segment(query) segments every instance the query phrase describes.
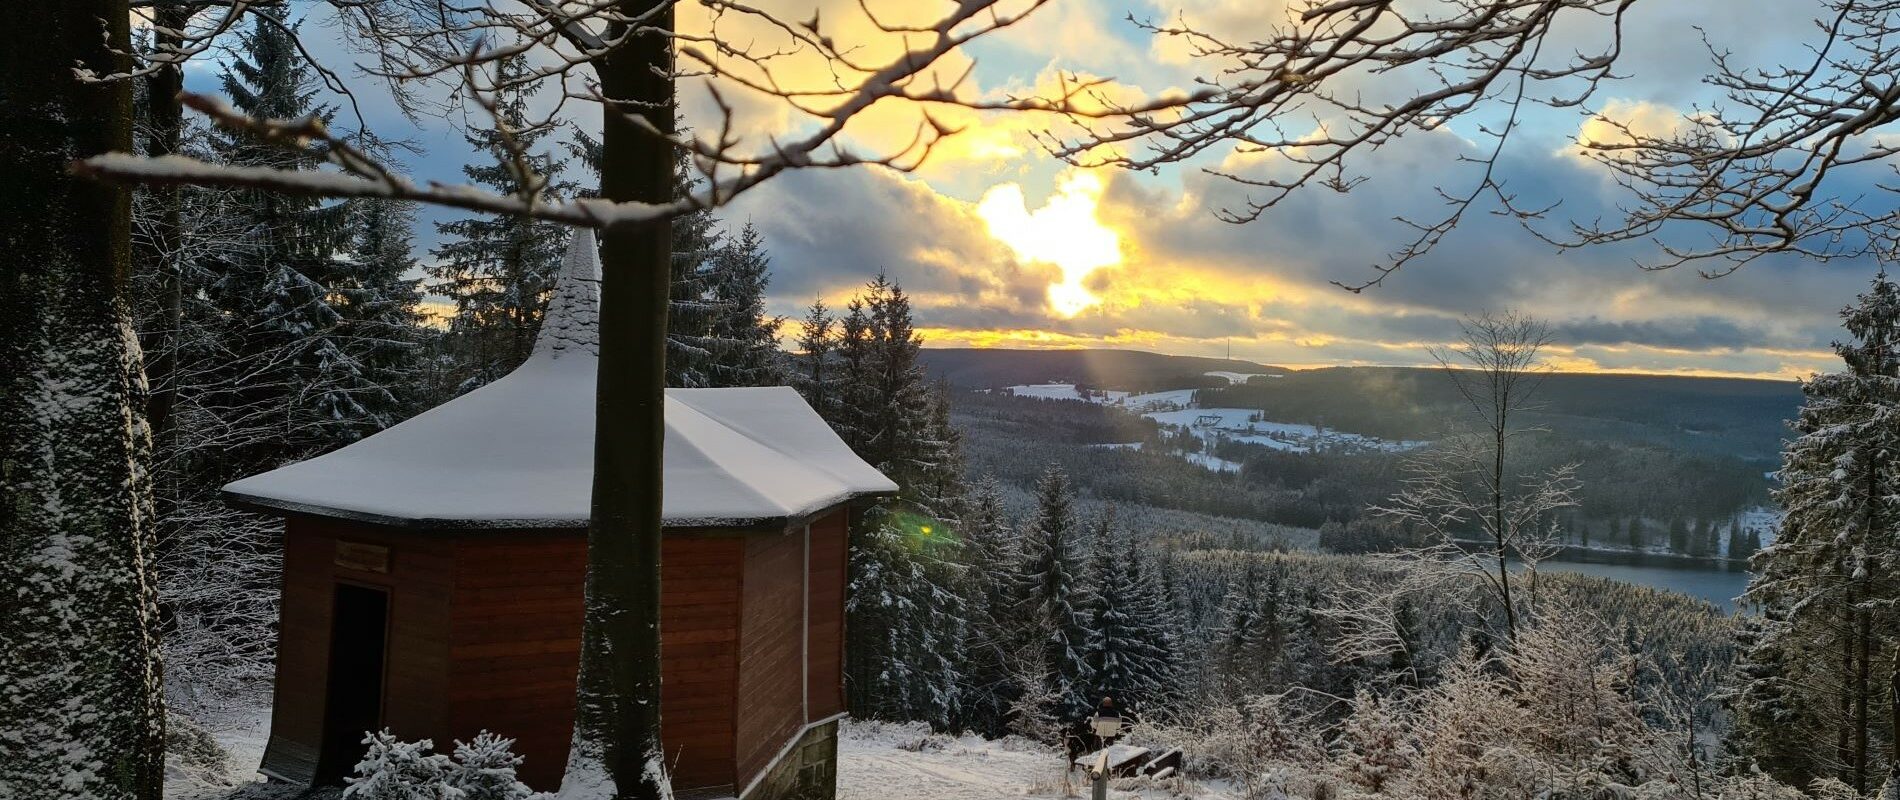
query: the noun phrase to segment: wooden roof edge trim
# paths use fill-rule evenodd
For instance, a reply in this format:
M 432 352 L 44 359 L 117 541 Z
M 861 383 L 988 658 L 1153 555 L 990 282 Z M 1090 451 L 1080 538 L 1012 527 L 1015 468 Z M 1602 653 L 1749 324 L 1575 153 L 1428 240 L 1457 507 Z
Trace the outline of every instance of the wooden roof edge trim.
M 275 516 L 294 515 L 329 518 L 414 530 L 455 531 L 491 531 L 533 529 L 562 529 L 583 530 L 588 527 L 588 519 L 462 519 L 401 517 L 291 501 L 224 490 L 218 496 L 229 505 L 247 511 Z M 785 530 L 801 526 L 839 507 L 874 498 L 894 496 L 896 491 L 872 491 L 868 492 L 848 492 L 798 512 L 781 516 L 754 518 L 724 518 L 712 517 L 663 520 L 664 527 L 682 530 L 730 529 Z

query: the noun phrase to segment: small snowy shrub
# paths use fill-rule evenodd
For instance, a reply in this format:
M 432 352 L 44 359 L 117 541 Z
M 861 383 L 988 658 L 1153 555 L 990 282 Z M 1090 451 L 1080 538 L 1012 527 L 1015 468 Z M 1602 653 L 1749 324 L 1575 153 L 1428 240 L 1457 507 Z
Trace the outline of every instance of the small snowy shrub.
M 1335 764 L 1345 777 L 1374 794 L 1381 793 L 1391 781 L 1410 766 L 1413 748 L 1408 739 L 1408 724 L 1399 705 L 1362 690 L 1355 696 L 1351 715 L 1346 719 L 1334 746 L 1337 753 Z
M 463 793 L 448 783 L 454 766 L 449 757 L 431 753 L 433 741 L 401 742 L 388 729 L 367 734 L 362 742 L 367 748 L 364 758 L 356 766 L 357 777 L 350 778 L 342 795 L 349 800 L 463 800 Z
M 173 713 L 168 715 L 165 733 L 167 759 L 177 767 L 184 769 L 199 777 L 220 780 L 229 779 L 230 761 L 227 753 L 207 730 L 187 717 Z
M 449 786 L 460 792 L 463 800 L 525 800 L 531 796 L 530 788 L 516 779 L 516 769 L 525 760 L 512 752 L 513 739 L 504 738 L 484 730 L 470 742 L 457 741 L 448 782 Z

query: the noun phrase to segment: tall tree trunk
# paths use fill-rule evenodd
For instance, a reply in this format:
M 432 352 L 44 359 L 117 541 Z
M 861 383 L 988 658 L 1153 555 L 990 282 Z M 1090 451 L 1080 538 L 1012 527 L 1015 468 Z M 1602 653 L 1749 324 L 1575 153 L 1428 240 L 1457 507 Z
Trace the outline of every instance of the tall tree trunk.
M 1516 642 L 1517 618 L 1508 569 L 1508 533 L 1504 527 L 1506 523 L 1504 510 L 1505 452 L 1508 435 L 1508 417 L 1505 407 L 1508 395 L 1500 399 L 1494 430 L 1494 457 L 1491 493 L 1494 530 L 1497 546 L 1496 554 L 1502 604 L 1505 612 L 1508 642 L 1514 646 Z
M 1889 784 L 1890 792 L 1900 792 L 1900 653 L 1896 653 L 1890 677 L 1890 699 Z
M 146 558 L 149 541 L 148 431 L 143 418 L 143 380 L 124 293 L 130 262 L 130 203 L 126 190 L 73 177 L 67 167 L 76 159 L 132 147 L 130 84 L 87 85 L 75 79 L 75 62 L 102 75 L 129 70 L 129 9 L 126 0 L 69 0 L 15 6 L 8 20 L 16 33 L 0 53 L 0 230 L 0 348 L 0 598 L 0 797 L 107 799 L 160 797 L 163 773 L 163 712 L 154 632 L 155 596 Z
M 156 301 L 162 305 L 161 321 L 154 330 L 144 332 L 141 344 L 150 357 L 146 363 L 146 375 L 152 389 L 145 406 L 154 442 L 163 445 L 170 431 L 177 394 L 176 380 L 177 344 L 182 328 L 182 279 L 179 249 L 181 214 L 181 188 L 174 185 L 153 185 L 137 189 L 148 196 L 151 212 L 144 221 L 145 229 L 135 244 L 134 255 L 140 268 L 158 277 Z M 144 78 L 146 96 L 147 152 L 156 158 L 177 153 L 181 143 L 183 74 L 181 65 L 171 64 L 157 69 Z M 154 10 L 154 42 L 156 51 L 175 50 L 181 45 L 181 35 L 197 8 L 169 4 Z
M 653 800 L 671 796 L 660 737 L 660 574 L 666 332 L 670 287 L 670 223 L 613 226 L 603 231 L 603 264 L 594 479 L 575 745 L 561 792 L 570 796 L 611 796 L 626 800 Z M 633 35 L 595 65 L 608 106 L 604 116 L 600 194 L 610 201 L 667 202 L 674 193 L 671 146 L 643 131 L 625 115 L 642 117 L 654 129 L 671 133 L 674 122 L 671 39 L 657 33 Z M 613 11 L 626 19 L 644 19 L 644 27 L 671 30 L 674 13 L 668 0 L 621 0 Z M 615 25 L 608 37 L 625 36 L 623 26 Z
M 1870 680 L 1872 652 L 1871 614 L 1863 607 L 1855 610 L 1858 651 L 1855 678 L 1855 704 L 1854 785 L 1857 792 L 1864 795 L 1868 791 L 1869 768 L 1869 730 L 1872 724 L 1869 708 L 1869 702 L 1872 691 Z
M 1835 776 L 1851 784 L 1851 771 L 1854 761 L 1852 749 L 1853 734 L 1853 693 L 1855 666 L 1855 638 L 1856 628 L 1851 610 L 1843 610 L 1840 617 L 1839 670 L 1837 693 L 1837 710 L 1835 751 L 1836 763 Z

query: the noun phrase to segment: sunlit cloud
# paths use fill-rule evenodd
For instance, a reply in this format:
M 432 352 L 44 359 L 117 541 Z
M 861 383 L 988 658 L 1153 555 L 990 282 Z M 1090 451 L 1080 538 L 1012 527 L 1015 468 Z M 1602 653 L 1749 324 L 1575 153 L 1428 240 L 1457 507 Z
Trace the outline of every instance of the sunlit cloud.
M 990 234 L 1010 247 L 1023 261 L 1053 264 L 1061 270 L 1062 280 L 1048 287 L 1049 307 L 1062 317 L 1072 317 L 1102 301 L 1085 283 L 1094 271 L 1122 263 L 1121 236 L 1098 220 L 1096 212 L 1104 187 L 1100 179 L 1088 172 L 1074 172 L 1064 178 L 1056 193 L 1042 206 L 1031 211 L 1020 186 L 1014 183 L 999 185 L 985 194 L 976 211 L 986 223 Z

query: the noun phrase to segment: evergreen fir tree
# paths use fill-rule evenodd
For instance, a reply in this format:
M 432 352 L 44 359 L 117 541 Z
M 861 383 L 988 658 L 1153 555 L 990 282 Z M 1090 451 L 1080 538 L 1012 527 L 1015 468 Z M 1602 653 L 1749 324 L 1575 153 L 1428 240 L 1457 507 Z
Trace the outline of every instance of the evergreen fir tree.
M 710 268 L 721 248 L 718 222 L 708 208 L 673 218 L 671 232 L 672 301 L 668 310 L 667 385 L 678 387 L 713 387 L 712 364 L 717 359 L 717 345 L 713 330 L 716 308 L 710 296 Z M 676 155 L 675 176 L 676 194 L 684 196 L 695 188 L 698 179 L 684 150 Z
M 357 437 L 380 431 L 419 409 L 417 367 L 421 352 L 420 280 L 407 277 L 418 264 L 412 253 L 413 208 L 405 202 L 374 198 L 357 201 L 355 228 L 350 257 L 340 260 L 329 288 L 340 319 L 337 334 L 346 344 L 351 360 L 325 367 L 338 375 L 324 383 L 338 387 L 328 404 L 339 417 L 361 421 L 359 427 L 350 433 Z
M 1052 466 L 1037 483 L 1037 512 L 1023 539 L 1024 561 L 1017 573 L 1015 612 L 1025 627 L 1024 643 L 1041 649 L 1059 702 L 1058 718 L 1066 724 L 1077 724 L 1093 710 L 1097 699 L 1088 695 L 1093 676 L 1086 657 L 1086 646 L 1092 634 L 1083 603 L 1087 600 L 1082 588 L 1071 488 L 1066 473 Z
M 862 297 L 854 297 L 847 302 L 845 315 L 838 320 L 839 331 L 835 349 L 837 372 L 835 414 L 830 420 L 833 428 L 856 453 L 872 463 L 869 446 L 872 408 L 877 399 L 871 379 L 874 371 L 873 342 L 869 315 Z
M 835 423 L 839 413 L 838 377 L 835 352 L 838 345 L 837 321 L 821 299 L 813 302 L 800 324 L 792 383 L 820 416 Z
M 366 371 L 346 335 L 333 286 L 348 284 L 348 260 L 337 257 L 348 250 L 354 209 L 351 202 L 328 203 L 314 198 L 245 189 L 226 196 L 241 244 L 224 248 L 209 262 L 206 292 L 219 315 L 222 373 L 228 377 L 202 405 L 269 417 L 268 435 L 241 438 L 222 458 L 234 471 L 248 471 L 351 441 L 378 424 L 373 409 L 387 407 L 387 398 L 370 397 L 361 379 Z M 260 9 L 221 76 L 221 87 L 236 109 L 255 118 L 290 119 L 308 116 L 329 120 L 334 110 L 316 103 L 313 73 L 297 48 L 284 8 Z M 229 164 L 291 170 L 315 170 L 320 166 L 312 155 L 233 131 L 216 133 L 211 147 L 219 160 Z
M 431 291 L 448 297 L 456 305 L 448 327 L 449 345 L 463 367 L 458 392 L 471 389 L 506 375 L 530 356 L 567 241 L 567 227 L 519 215 L 491 214 L 436 224 L 445 241 L 432 251 L 439 261 L 430 269 Z M 508 135 L 495 128 L 475 128 L 464 135 L 469 144 L 492 159 L 490 163 L 465 165 L 462 170 L 471 182 L 500 194 L 552 198 L 572 193 L 575 186 L 560 179 L 567 163 L 550 152 L 534 150 L 553 129 L 529 125 L 528 105 L 540 84 L 519 80 L 529 68 L 523 56 L 500 60 L 495 67 L 497 121 Z M 525 154 L 526 175 L 520 174 L 509 142 Z
M 708 382 L 714 386 L 783 386 L 787 379 L 777 331 L 784 318 L 766 314 L 765 292 L 769 282 L 770 261 L 760 234 L 751 223 L 747 223 L 736 238 L 729 240 L 713 258 L 709 276 L 709 299 L 712 314 L 710 336 L 713 357 L 708 365 Z
M 1792 785 L 1803 786 L 1820 777 L 1818 755 L 1812 751 L 1816 742 L 1830 736 L 1812 710 L 1801 708 L 1804 701 L 1793 661 L 1800 656 L 1788 650 L 1787 614 L 1777 607 L 1768 607 L 1762 614 L 1744 617 L 1738 622 L 1737 637 L 1740 653 L 1737 661 L 1738 681 L 1725 700 L 1738 716 L 1729 737 L 1740 744 L 1733 749 L 1748 756 L 1756 767 Z
M 1891 500 L 1900 491 L 1900 365 L 1900 292 L 1884 273 L 1842 315 L 1852 341 L 1835 345 L 1848 370 L 1817 376 L 1803 386 L 1805 400 L 1793 428 L 1799 436 L 1785 448 L 1776 498 L 1786 512 L 1775 543 L 1757 554 L 1746 599 L 1785 616 L 1786 624 L 1765 629 L 1763 646 L 1808 662 L 1791 664 L 1782 672 L 1801 674 L 1802 695 L 1788 706 L 1828 717 L 1825 723 L 1807 725 L 1781 720 L 1786 730 L 1824 728 L 1831 734 L 1805 743 L 1817 762 L 1782 774 L 1836 777 L 1863 794 L 1876 788 L 1884 768 L 1878 742 L 1883 730 L 1900 729 L 1900 705 L 1893 702 L 1874 665 L 1890 665 L 1896 637 L 1895 608 L 1900 605 L 1900 511 Z M 1744 708 L 1743 717 L 1762 717 L 1761 709 Z
M 984 479 L 973 486 L 962 525 L 966 571 L 962 586 L 971 616 L 971 627 L 963 657 L 964 700 L 961 727 L 992 737 L 1006 734 L 1012 706 L 1018 694 L 1013 683 L 1012 647 L 1014 643 L 1011 573 L 1020 565 L 1020 544 L 1003 508 L 1000 489 L 993 479 Z
M 961 433 L 950 420 L 950 389 L 947 384 L 931 388 L 924 397 L 924 419 L 920 425 L 914 423 L 910 426 L 918 430 L 918 438 L 909 443 L 916 472 L 912 501 L 923 514 L 943 520 L 957 520 L 961 517 L 965 501 L 964 462 Z
M 1256 629 L 1260 624 L 1259 617 L 1262 607 L 1260 592 L 1261 582 L 1256 565 L 1250 559 L 1238 579 L 1231 583 L 1218 608 L 1219 624 L 1214 634 L 1212 659 L 1216 675 L 1223 679 L 1220 688 L 1225 696 L 1236 700 L 1245 694 L 1258 674 L 1254 669 L 1261 665 L 1252 662 L 1254 645 L 1259 641 Z
M 961 717 L 960 655 L 972 633 L 965 600 L 962 546 L 957 537 L 964 495 L 960 447 L 942 400 L 931 393 L 915 356 L 920 343 L 914 333 L 910 307 L 899 288 L 881 276 L 849 304 L 838 344 L 838 384 L 829 422 L 860 457 L 877 466 L 899 486 L 898 496 L 863 515 L 852 531 L 852 608 L 861 611 L 847 619 L 848 652 L 854 653 L 849 672 L 853 712 L 927 721 L 942 728 Z M 900 664 L 909 683 L 899 688 L 890 683 Z
M 1082 654 L 1090 674 L 1093 698 L 1112 697 L 1119 708 L 1136 714 L 1156 704 L 1172 681 L 1168 642 L 1154 616 L 1162 611 L 1154 601 L 1154 588 L 1146 585 L 1134 553 L 1114 524 L 1114 512 L 1110 507 L 1099 520 L 1088 562 L 1082 603 L 1087 620 L 1087 637 Z

